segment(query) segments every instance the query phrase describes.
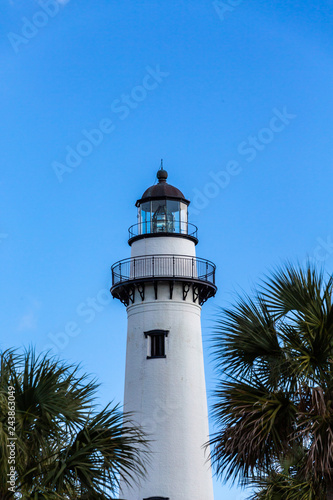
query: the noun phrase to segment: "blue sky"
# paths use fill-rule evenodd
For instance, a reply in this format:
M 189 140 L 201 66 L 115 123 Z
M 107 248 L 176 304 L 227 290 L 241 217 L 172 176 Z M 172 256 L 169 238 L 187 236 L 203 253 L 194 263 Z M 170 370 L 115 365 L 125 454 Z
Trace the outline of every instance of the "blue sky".
M 126 311 L 121 304 L 108 298 L 111 263 L 129 256 L 127 228 L 136 222 L 135 202 L 153 181 L 162 157 L 171 183 L 182 189 L 192 202 L 191 221 L 199 227 L 198 256 L 210 259 L 217 263 L 219 294 L 203 308 L 203 335 L 209 396 L 215 385 L 209 342 L 217 308 L 233 301 L 237 290 L 248 290 L 269 270 L 287 260 L 304 262 L 307 257 L 332 273 L 333 261 L 333 236 L 331 221 L 333 100 L 332 95 L 332 4 L 328 1 L 203 1 L 63 1 L 3 0 L 0 7 L 1 171 L 0 190 L 1 348 L 35 345 L 39 351 L 56 342 L 58 355 L 72 362 L 81 362 L 85 370 L 97 376 L 101 382 L 101 402 L 123 400 L 126 330 Z M 215 498 L 241 500 L 245 493 L 216 482 Z

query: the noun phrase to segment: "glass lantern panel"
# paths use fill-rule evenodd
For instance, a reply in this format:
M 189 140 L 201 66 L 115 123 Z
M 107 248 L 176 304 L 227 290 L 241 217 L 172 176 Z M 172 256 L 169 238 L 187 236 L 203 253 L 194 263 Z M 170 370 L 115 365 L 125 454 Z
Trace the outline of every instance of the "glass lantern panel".
M 173 215 L 174 223 L 173 232 L 179 233 L 181 232 L 180 217 L 180 202 L 175 200 L 167 200 L 167 209 L 169 213 Z
M 139 206 L 138 213 L 138 230 L 139 234 L 146 234 L 151 232 L 151 202 L 146 202 Z
M 159 232 L 186 234 L 188 233 L 188 208 L 186 204 L 177 200 L 155 200 L 143 203 L 138 208 L 138 234 L 161 233 Z
M 163 232 L 167 233 L 175 231 L 175 217 L 173 213 L 169 210 L 168 205 L 166 200 L 157 200 L 152 202 L 152 233 L 159 233 Z

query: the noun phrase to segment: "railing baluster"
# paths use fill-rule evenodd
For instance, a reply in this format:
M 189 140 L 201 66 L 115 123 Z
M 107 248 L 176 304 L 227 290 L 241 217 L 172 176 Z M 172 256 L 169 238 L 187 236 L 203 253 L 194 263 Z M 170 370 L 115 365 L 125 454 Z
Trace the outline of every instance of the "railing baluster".
M 135 238 L 145 234 L 153 234 L 152 221 L 150 220 L 146 220 L 131 226 L 128 230 L 129 235 L 129 239 Z M 197 238 L 198 232 L 198 228 L 193 224 L 187 221 L 183 221 L 179 220 L 176 225 L 173 232 L 177 234 L 185 234 L 191 237 Z M 168 232 L 165 227 L 162 232 Z

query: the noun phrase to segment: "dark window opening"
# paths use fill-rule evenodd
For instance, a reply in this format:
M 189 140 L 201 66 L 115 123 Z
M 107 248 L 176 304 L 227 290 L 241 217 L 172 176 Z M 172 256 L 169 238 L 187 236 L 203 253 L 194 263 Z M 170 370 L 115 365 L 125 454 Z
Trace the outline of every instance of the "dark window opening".
M 160 330 L 152 330 L 154 331 L 145 332 L 145 335 L 148 341 L 148 352 L 147 357 L 148 359 L 155 358 L 166 358 L 165 339 L 168 335 L 168 331 Z
M 162 335 L 155 335 L 151 336 L 151 357 L 160 357 L 165 356 L 165 337 L 162 333 Z

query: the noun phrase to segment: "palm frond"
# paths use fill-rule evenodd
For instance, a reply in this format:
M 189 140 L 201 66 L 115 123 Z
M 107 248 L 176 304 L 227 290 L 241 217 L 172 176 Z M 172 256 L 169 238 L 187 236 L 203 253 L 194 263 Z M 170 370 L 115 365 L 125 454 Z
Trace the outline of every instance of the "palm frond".
M 314 498 L 318 499 L 328 491 L 333 495 L 333 315 L 332 301 L 333 277 L 324 278 L 324 273 L 309 265 L 306 269 L 296 266 L 288 265 L 275 271 L 271 277 L 267 278 L 252 296 L 239 297 L 233 309 L 223 310 L 218 320 L 213 343 L 213 350 L 220 382 L 215 394 L 213 413 L 217 431 L 211 438 L 212 458 L 217 475 L 225 479 L 253 482 L 256 477 L 266 482 L 255 498 L 279 498 L 289 500 Z M 291 465 L 287 471 L 275 468 L 277 464 L 287 463 L 295 454 L 295 449 L 303 449 L 303 458 L 296 468 Z
M 0 364 L 0 498 L 7 498 L 8 450 L 8 387 L 11 386 L 15 395 L 16 465 L 18 476 L 17 485 L 25 499 L 84 499 L 108 500 L 117 493 L 120 478 L 133 484 L 145 474 L 145 468 L 148 461 L 148 441 L 142 431 L 134 425 L 129 415 L 122 413 L 119 407 L 109 405 L 100 412 L 96 402 L 98 383 L 86 374 L 81 374 L 80 367 L 66 364 L 48 356 L 36 356 L 35 351 L 31 350 L 20 354 L 14 351 L 7 351 L 1 354 Z

